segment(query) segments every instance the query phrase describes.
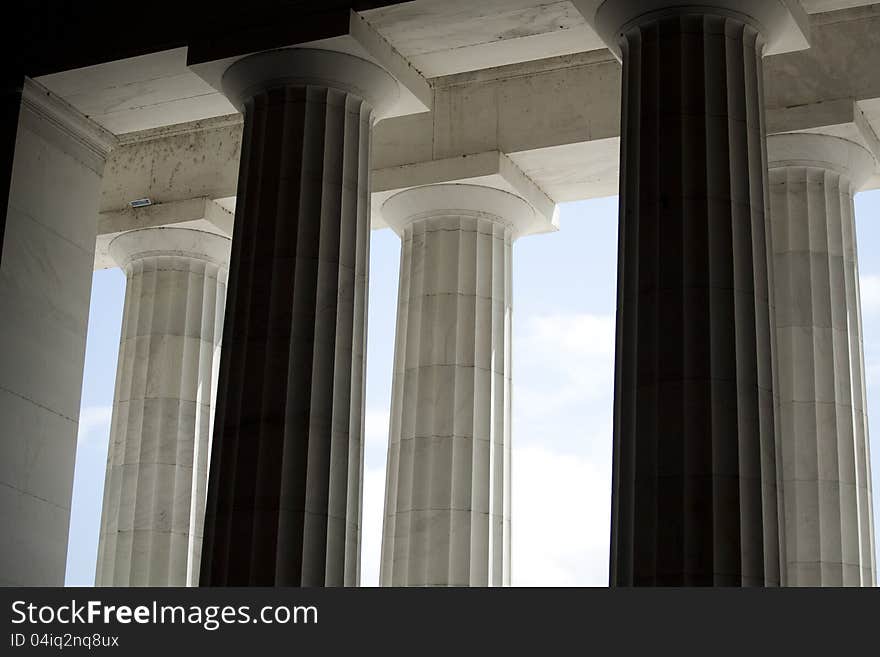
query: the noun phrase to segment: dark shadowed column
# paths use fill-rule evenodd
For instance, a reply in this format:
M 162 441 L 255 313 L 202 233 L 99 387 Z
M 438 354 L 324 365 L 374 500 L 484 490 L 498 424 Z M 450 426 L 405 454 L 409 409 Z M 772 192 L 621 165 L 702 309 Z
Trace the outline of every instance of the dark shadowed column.
M 371 124 L 397 101 L 397 84 L 383 69 L 356 57 L 328 51 L 290 49 L 252 55 L 233 64 L 223 76 L 224 93 L 243 110 L 245 120 L 212 453 L 201 571 L 201 585 L 267 585 L 288 586 L 356 585 L 359 580 L 359 551 L 369 223 L 369 153 Z
M 778 515 L 774 377 L 768 251 L 769 227 L 765 216 L 766 156 L 761 66 L 766 36 L 761 3 L 710 2 L 725 8 L 661 7 L 662 2 L 622 2 L 597 15 L 599 21 L 614 21 L 623 64 L 618 296 L 614 426 L 611 585 L 778 585 L 780 581 L 780 533 Z M 737 3 L 757 10 L 758 19 L 731 9 Z

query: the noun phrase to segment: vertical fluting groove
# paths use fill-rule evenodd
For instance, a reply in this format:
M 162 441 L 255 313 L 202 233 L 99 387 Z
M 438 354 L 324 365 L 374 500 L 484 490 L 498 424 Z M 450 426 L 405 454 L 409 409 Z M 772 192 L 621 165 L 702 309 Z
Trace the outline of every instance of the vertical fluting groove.
M 234 543 L 229 568 L 247 564 L 247 581 L 270 582 L 278 577 L 275 555 L 279 521 L 274 498 L 278 487 L 277 464 L 281 456 L 280 413 L 288 384 L 283 375 L 286 336 L 274 329 L 286 319 L 289 303 L 288 288 L 284 285 L 272 285 L 282 264 L 276 257 L 279 233 L 285 230 L 285 218 L 279 215 L 283 192 L 284 152 L 281 145 L 290 138 L 286 131 L 286 118 L 289 104 L 297 105 L 284 88 L 268 90 L 257 97 L 256 103 L 262 105 L 262 149 L 254 212 L 261 220 L 252 222 L 253 228 L 251 248 L 249 304 L 246 310 L 248 340 L 240 385 L 251 385 L 242 392 L 245 414 L 239 426 L 236 478 L 236 501 L 243 506 L 253 505 L 253 515 L 233 509 L 233 534 L 241 533 L 248 536 L 248 542 Z
M 359 385 L 354 384 L 358 396 L 357 402 L 362 408 L 366 402 L 366 379 L 368 332 L 366 324 L 369 311 L 368 283 L 370 274 L 370 249 L 371 245 L 369 217 L 368 212 L 371 200 L 372 176 L 370 168 L 369 149 L 363 146 L 360 158 L 360 170 L 367 172 L 366 181 L 358 191 L 362 206 L 359 210 L 359 225 L 363 224 L 359 235 L 360 248 L 358 258 L 358 298 L 362 299 L 362 309 L 359 314 L 358 329 L 360 337 L 357 342 L 363 361 L 361 366 L 364 374 Z M 349 553 L 355 562 L 357 582 L 361 583 L 361 561 L 360 540 L 362 535 L 364 498 L 359 484 L 359 494 L 357 508 L 357 542 L 349 547 Z M 360 440 L 358 457 L 354 466 L 358 482 L 363 482 L 365 471 L 366 418 L 362 412 L 358 424 Z M 362 118 L 361 129 L 362 145 L 368 143 L 370 138 L 369 125 Z
M 638 225 L 632 209 L 639 206 L 639 170 L 636 165 L 641 151 L 639 138 L 630 138 L 621 141 L 620 198 L 618 237 L 618 270 L 615 366 L 615 390 L 634 390 L 636 375 L 636 333 L 639 257 L 628 257 L 631 248 L 637 251 Z M 610 564 L 610 582 L 612 586 L 633 581 L 634 490 L 635 478 L 633 439 L 634 419 L 630 409 L 624 409 L 623 404 L 614 403 L 613 432 L 614 437 L 612 455 L 612 534 Z M 622 136 L 636 133 L 641 117 L 641 32 L 635 31 L 621 42 L 623 61 L 622 107 L 626 108 L 621 117 Z
M 784 492 L 784 518 L 786 529 L 785 582 L 793 586 L 874 586 L 873 528 L 869 498 L 870 463 L 863 457 L 867 444 L 867 421 L 864 405 L 864 371 L 852 185 L 847 176 L 820 165 L 779 165 L 771 169 L 770 209 L 774 232 L 775 315 L 780 370 L 782 477 Z
M 652 282 L 658 280 L 657 243 L 659 217 L 657 213 L 660 199 L 657 191 L 660 141 L 659 120 L 659 55 L 659 25 L 655 24 L 646 28 L 641 40 L 643 52 L 643 92 L 640 131 L 645 137 L 641 157 L 642 165 L 646 174 L 641 181 L 644 194 L 643 216 L 639 218 L 640 226 L 638 247 L 642 256 L 638 272 L 639 301 L 640 305 L 637 322 L 640 350 L 636 366 L 640 385 L 636 388 L 635 420 L 646 428 L 640 450 L 634 450 L 635 468 L 637 472 L 644 470 L 655 459 L 658 439 L 656 430 L 658 381 L 657 376 L 657 291 Z M 656 583 L 656 525 L 658 498 L 656 477 L 640 477 L 635 477 L 634 495 L 635 505 L 640 511 L 642 522 L 635 526 L 635 550 L 643 567 L 636 570 L 635 576 L 646 583 Z
M 772 244 L 772 223 L 770 215 L 770 188 L 768 182 L 768 149 L 766 136 L 766 117 L 763 104 L 765 96 L 762 63 L 764 44 L 760 38 L 756 41 L 752 58 L 755 68 L 756 93 L 760 103 L 750 106 L 751 114 L 756 117 L 757 133 L 750 131 L 751 138 L 759 143 L 760 151 L 760 170 L 763 183 L 760 190 L 753 186 L 752 202 L 761 204 L 763 228 L 756 233 L 763 236 L 763 247 L 756 259 L 761 265 L 766 279 L 762 290 L 766 296 L 767 305 L 758 305 L 757 309 L 765 316 L 764 324 L 767 328 L 758 332 L 759 347 L 762 351 L 769 349 L 770 359 L 758 360 L 763 373 L 763 384 L 759 379 L 759 395 L 763 393 L 763 403 L 760 407 L 761 417 L 761 478 L 765 499 L 763 507 L 765 528 L 770 527 L 777 531 L 764 531 L 764 566 L 769 578 L 783 586 L 787 586 L 787 576 L 783 564 L 785 550 L 784 493 L 782 483 L 782 447 L 780 437 L 781 418 L 780 407 L 777 334 L 775 322 L 775 280 Z M 762 346 L 761 340 L 768 338 L 770 342 Z
M 652 398 L 655 424 L 670 427 L 668 432 L 656 432 L 653 453 L 658 475 L 653 492 L 656 497 L 654 543 L 656 584 L 665 583 L 670 573 L 681 572 L 681 522 L 657 523 L 658 518 L 682 518 L 682 478 L 678 476 L 681 450 L 681 390 L 677 391 L 667 382 L 680 377 L 680 359 L 675 328 L 670 322 L 680 315 L 681 300 L 680 270 L 681 262 L 681 194 L 663 197 L 656 193 L 653 213 L 654 235 L 650 262 L 657 284 L 652 291 L 653 317 L 647 319 L 651 324 L 654 387 Z M 651 82 L 657 105 L 652 117 L 657 146 L 655 158 L 651 165 L 658 190 L 671 187 L 681 188 L 681 152 L 682 128 L 680 94 L 683 42 L 675 33 L 669 34 L 665 22 L 658 25 L 657 46 L 668 55 L 663 59 L 657 58 L 655 77 Z
M 339 405 L 347 410 L 357 398 L 354 387 L 357 377 L 352 375 L 351 363 L 359 357 L 355 344 L 355 314 L 364 308 L 355 309 L 356 289 L 356 257 L 358 242 L 357 206 L 357 181 L 359 142 L 360 102 L 347 96 L 344 107 L 344 146 L 342 158 L 341 195 L 341 210 L 343 217 L 351 213 L 354 220 L 343 226 L 343 231 L 340 237 L 340 255 L 339 284 L 341 299 L 352 297 L 351 315 L 343 311 L 339 313 L 338 328 L 341 346 L 337 352 L 334 367 L 339 377 Z M 348 435 L 348 441 L 340 441 L 331 460 L 331 466 L 337 469 L 330 476 L 338 476 L 344 480 L 344 496 L 337 490 L 332 499 L 331 516 L 336 527 L 335 545 L 332 558 L 328 557 L 327 568 L 335 582 L 343 583 L 345 570 L 353 572 L 353 583 L 359 584 L 356 559 L 352 564 L 350 545 L 358 545 L 357 533 L 360 504 L 359 477 L 352 478 L 352 461 L 359 458 L 360 434 L 360 417 L 352 418 L 350 413 L 337 413 L 333 424 L 339 427 L 337 436 Z M 349 362 L 346 368 L 346 354 Z
M 357 394 L 356 407 L 361 409 L 365 406 L 366 392 L 367 343 L 367 321 L 369 306 L 368 285 L 370 270 L 370 237 L 371 231 L 369 211 L 371 202 L 372 176 L 370 161 L 371 115 L 372 109 L 365 103 L 361 103 L 360 108 L 358 167 L 358 209 L 357 213 L 358 231 L 358 248 L 356 260 L 356 301 L 355 305 L 357 326 L 354 338 L 361 357 L 360 370 L 360 380 L 352 383 Z M 353 463 L 352 475 L 357 477 L 356 486 L 351 486 L 357 493 L 357 525 L 354 529 L 355 538 L 348 543 L 349 561 L 354 561 L 355 580 L 359 585 L 361 578 L 360 543 L 363 512 L 362 482 L 364 477 L 364 467 L 365 416 L 363 411 L 358 415 L 353 415 L 352 421 L 358 430 L 357 456 Z M 358 303 L 361 307 L 358 312 Z
M 822 242 L 815 246 L 826 246 L 821 267 L 814 272 L 816 279 L 826 270 L 829 286 L 817 285 L 815 289 L 822 294 L 823 302 L 827 304 L 833 347 L 830 356 L 830 371 L 848 384 L 835 391 L 835 403 L 830 417 L 836 429 L 841 419 L 838 403 L 852 405 L 852 381 L 846 317 L 840 314 L 839 309 L 846 307 L 845 298 L 841 299 L 841 290 L 845 291 L 845 286 L 840 279 L 843 272 L 843 258 L 836 255 L 842 243 L 842 229 L 840 221 L 840 196 L 841 176 L 834 172 L 822 171 L 822 182 L 825 192 L 820 209 L 824 211 Z M 858 550 L 853 555 L 850 529 L 856 526 L 842 509 L 847 497 L 846 488 L 842 486 L 837 490 L 832 490 L 831 503 L 827 509 L 829 533 L 833 541 L 839 545 L 839 555 L 833 548 L 825 557 L 838 557 L 843 565 L 840 574 L 840 584 L 859 584 L 859 576 L 852 568 L 847 568 L 845 564 L 858 563 Z M 847 473 L 856 471 L 853 455 L 841 441 L 837 441 L 827 455 L 824 469 L 828 470 L 842 482 L 846 481 Z M 856 575 L 855 582 L 849 578 L 852 574 Z M 817 416 L 817 425 L 821 418 Z M 856 529 L 856 546 L 858 534 Z
M 352 538 L 348 526 L 350 475 L 349 461 L 358 441 L 349 411 L 352 399 L 352 362 L 356 356 L 353 343 L 355 272 L 354 253 L 357 247 L 356 198 L 352 203 L 346 182 L 351 178 L 352 156 L 357 154 L 356 130 L 352 128 L 350 117 L 355 109 L 354 116 L 359 117 L 356 100 L 353 108 L 350 97 L 344 97 L 342 108 L 342 124 L 343 142 L 338 184 L 340 213 L 343 218 L 352 216 L 356 221 L 342 221 L 337 247 L 339 263 L 337 277 L 338 298 L 343 299 L 353 298 L 350 306 L 342 305 L 336 317 L 337 348 L 334 357 L 334 382 L 329 479 L 342 479 L 342 485 L 328 492 L 328 546 L 325 566 L 327 574 L 326 581 L 336 585 L 343 584 L 347 560 L 346 537 Z M 351 509 L 352 516 L 356 516 L 356 511 Z M 348 306 L 352 312 L 345 312 Z M 356 502 L 358 495 L 352 495 Z
M 371 109 L 362 99 L 342 90 L 312 85 L 294 85 L 261 91 L 245 103 L 245 121 L 225 336 L 220 368 L 201 577 L 202 585 L 352 586 L 358 584 L 361 499 L 368 239 L 368 173 Z
M 512 422 L 505 425 L 501 434 L 503 443 L 502 450 L 503 467 L 501 480 L 496 483 L 502 498 L 502 537 L 501 554 L 498 560 L 501 564 L 500 580 L 504 584 L 511 584 L 512 559 L 511 554 L 512 526 Z M 513 277 L 512 273 L 513 259 L 513 232 L 508 228 L 505 235 L 505 298 L 510 301 L 502 307 L 504 324 L 503 341 L 505 358 L 504 365 L 505 376 L 504 385 L 505 404 L 503 411 L 505 418 L 512 418 L 513 399 L 512 390 L 513 371 L 512 350 L 513 320 Z
M 411 496 L 409 550 L 407 585 L 413 585 L 427 581 L 429 563 L 425 557 L 429 547 L 430 523 L 442 520 L 429 517 L 431 485 L 431 463 L 433 452 L 430 444 L 426 444 L 433 436 L 434 417 L 436 410 L 435 401 L 438 395 L 438 368 L 434 359 L 434 333 L 438 316 L 436 310 L 436 292 L 439 273 L 436 235 L 423 226 L 425 263 L 422 318 L 419 340 L 419 359 L 424 358 L 430 366 L 425 371 L 417 371 L 418 389 L 416 400 L 415 429 L 412 439 L 413 466 Z
M 779 584 L 777 507 L 771 323 L 766 250 L 764 148 L 760 35 L 744 19 L 683 11 L 678 15 L 648 18 L 627 29 L 622 37 L 623 98 L 613 470 L 611 585 L 774 585 Z
M 143 334 L 142 324 L 151 320 L 153 311 L 153 302 L 155 287 L 155 274 L 143 261 L 132 265 L 139 270 L 138 304 L 137 317 L 131 337 L 135 340 L 135 356 L 150 356 L 141 349 L 138 355 L 138 336 Z M 146 374 L 147 368 L 137 372 L 133 371 L 134 358 L 126 357 L 125 364 L 128 370 L 129 383 L 125 438 L 123 445 L 125 455 L 123 463 L 138 463 L 141 441 L 135 439 L 127 440 L 133 409 L 136 417 L 138 412 L 142 415 L 144 411 L 144 402 L 136 400 L 133 392 L 139 380 Z M 118 509 L 119 519 L 124 521 L 124 526 L 134 527 L 134 517 L 137 497 L 138 469 L 123 466 L 121 470 L 123 491 Z M 130 571 L 134 536 L 133 530 L 122 543 L 123 549 L 117 552 L 116 566 L 126 572 L 122 579 L 126 580 L 126 585 L 130 585 L 132 579 Z M 128 503 L 123 504 L 122 499 Z
M 502 217 L 460 210 L 413 217 L 401 231 L 401 268 L 395 349 L 380 582 L 388 586 L 500 586 L 509 582 L 509 507 L 510 343 L 510 247 L 514 236 Z
M 214 305 L 205 299 L 220 294 L 215 303 L 223 304 L 222 290 L 228 240 L 196 231 L 173 229 L 152 229 L 125 234 L 110 246 L 126 272 L 126 289 L 97 564 L 96 584 L 100 586 L 190 586 L 196 584 L 200 554 L 206 468 L 198 468 L 197 456 L 210 447 L 210 425 L 199 421 L 201 414 L 210 412 L 216 350 Z M 192 254 L 187 253 L 191 240 L 203 240 Z M 204 243 L 211 256 L 201 253 Z M 215 257 L 223 266 L 209 263 Z M 157 239 L 161 246 L 150 247 Z
M 291 269 L 282 280 L 278 294 L 290 294 L 290 275 L 294 276 L 292 312 L 293 335 L 286 341 L 284 331 L 279 331 L 279 347 L 283 351 L 289 348 L 289 355 L 284 360 L 288 369 L 281 377 L 284 389 L 278 401 L 284 409 L 283 451 L 282 470 L 273 477 L 271 487 L 280 486 L 277 541 L 273 547 L 267 540 L 267 548 L 281 554 L 286 544 L 292 552 L 291 557 L 282 561 L 275 572 L 274 581 L 281 585 L 296 585 L 303 582 L 304 553 L 307 541 L 305 524 L 309 437 L 309 409 L 311 402 L 311 375 L 315 314 L 314 295 L 317 284 L 315 243 L 321 220 L 320 205 L 315 203 L 315 189 L 324 174 L 317 162 L 323 163 L 324 113 L 320 107 L 321 90 L 304 87 L 291 90 L 298 100 L 288 111 L 288 120 L 296 127 L 285 138 L 285 146 L 290 158 L 287 173 L 292 196 L 288 201 L 291 213 L 295 209 L 297 220 L 291 227 L 289 253 L 294 258 L 287 266 Z M 290 403 L 286 398 L 296 389 L 297 399 Z
M 223 428 L 226 424 L 240 421 L 242 413 L 242 390 L 240 386 L 226 385 L 234 371 L 236 375 L 246 362 L 247 351 L 227 348 L 228 358 L 221 355 L 214 437 L 216 449 L 212 449 L 211 472 L 224 471 L 224 477 L 209 477 L 208 505 L 205 518 L 205 531 L 200 582 L 204 582 L 207 577 L 226 578 L 231 557 L 233 523 L 227 522 L 215 532 L 213 518 L 222 515 L 228 517 L 232 515 L 233 496 L 239 476 L 237 465 L 238 434 L 233 432 L 227 437 Z M 254 262 L 253 224 L 236 220 L 234 224 L 228 293 L 224 326 L 224 343 L 230 345 L 239 338 L 247 335 L 248 312 L 242 312 L 249 304 L 252 273 L 250 265 Z M 239 174 L 238 197 L 243 201 L 236 204 L 236 215 L 240 213 L 239 206 L 246 206 L 243 215 L 253 214 L 260 196 L 254 189 L 261 173 L 265 110 L 253 99 L 248 102 L 245 113 L 251 112 L 253 120 L 244 124 L 241 161 L 256 161 L 253 169 L 241 165 Z M 239 543 L 244 543 L 245 536 L 239 535 L 234 538 Z M 217 439 L 223 431 L 223 440 Z
M 396 472 L 399 479 L 398 497 L 394 506 L 397 511 L 390 520 L 395 528 L 394 539 L 395 550 L 388 558 L 388 576 L 394 586 L 406 586 L 409 580 L 411 547 L 410 530 L 413 523 L 412 504 L 415 483 L 414 478 L 415 470 L 414 437 L 416 433 L 416 413 L 420 383 L 417 371 L 407 371 L 404 366 L 407 361 L 419 357 L 421 346 L 424 303 L 425 297 L 420 294 L 413 300 L 413 289 L 421 292 L 424 286 L 425 266 L 425 233 L 412 225 L 406 228 L 411 250 L 410 262 L 412 267 L 407 300 L 410 318 L 407 323 L 407 337 L 399 377 L 402 382 L 398 389 L 399 397 L 392 395 L 392 407 L 399 398 L 397 405 L 401 408 L 402 419 L 399 436 L 391 436 L 398 443 L 400 468 Z
M 682 261 L 683 293 L 681 315 L 683 323 L 680 348 L 682 373 L 685 381 L 681 404 L 683 412 L 681 468 L 693 475 L 684 479 L 682 536 L 684 583 L 701 584 L 699 574 L 712 569 L 712 549 L 705 530 L 711 523 L 711 443 L 706 439 L 711 429 L 711 419 L 705 411 L 711 404 L 711 389 L 707 386 L 693 383 L 704 375 L 710 362 L 709 337 L 701 325 L 708 308 L 708 288 L 699 286 L 700 278 L 708 267 L 708 227 L 701 211 L 707 191 L 706 136 L 706 115 L 703 111 L 706 85 L 703 71 L 705 36 L 699 29 L 696 34 L 687 35 L 683 50 L 690 54 L 682 57 L 683 71 L 681 88 L 682 114 L 682 151 L 679 163 L 682 172 L 684 200 L 682 210 Z M 689 19 L 703 21 L 702 17 Z
M 230 515 L 231 497 L 236 483 L 235 454 L 237 447 L 237 435 L 231 432 L 220 439 L 223 425 L 239 419 L 241 410 L 240 391 L 229 384 L 232 372 L 237 371 L 246 353 L 242 350 L 227 349 L 228 357 L 221 356 L 214 429 L 214 439 L 210 463 L 210 471 L 224 471 L 224 478 L 209 477 L 200 583 L 204 583 L 208 576 L 226 578 L 229 555 L 231 523 L 219 525 L 211 520 L 216 517 Z M 231 345 L 244 332 L 241 324 L 247 321 L 247 314 L 240 311 L 250 289 L 245 280 L 249 274 L 248 263 L 252 262 L 253 241 L 248 235 L 253 226 L 237 219 L 234 223 L 223 340 L 226 345 Z M 246 104 L 245 111 L 253 119 L 244 123 L 242 142 L 242 162 L 257 161 L 257 167 L 240 166 L 237 191 L 240 199 L 236 205 L 236 215 L 243 215 L 253 211 L 253 206 L 258 196 L 252 192 L 254 177 L 258 175 L 261 122 L 257 119 L 263 115 L 256 110 L 256 100 L 252 99 Z
M 324 140 L 321 162 L 322 177 L 321 194 L 319 199 L 321 218 L 317 240 L 316 284 L 314 290 L 315 318 L 312 337 L 313 349 L 310 406 L 308 465 L 306 472 L 306 511 L 304 519 L 303 580 L 304 585 L 319 585 L 327 581 L 326 564 L 331 552 L 331 546 L 328 541 L 328 528 L 330 517 L 330 464 L 332 452 L 332 431 L 334 404 L 334 384 L 337 378 L 334 366 L 334 359 L 337 342 L 337 313 L 339 258 L 338 248 L 341 222 L 345 220 L 338 205 L 337 191 L 339 186 L 341 143 L 344 137 L 341 127 L 338 93 L 327 89 L 324 93 Z M 337 479 L 337 486 L 343 486 L 348 482 Z M 338 215 L 342 221 L 327 220 Z
M 473 395 L 470 410 L 473 421 L 471 448 L 471 467 L 470 502 L 472 513 L 467 526 L 462 529 L 468 537 L 467 574 L 467 585 L 472 586 L 486 585 L 487 581 L 481 581 L 489 569 L 489 540 L 483 540 L 483 524 L 489 520 L 481 517 L 481 509 L 484 498 L 487 511 L 491 513 L 490 499 L 488 494 L 490 459 L 480 459 L 479 438 L 482 433 L 481 418 L 485 417 L 489 425 L 485 427 L 491 450 L 492 431 L 491 420 L 491 405 L 493 401 L 491 390 L 487 390 L 481 374 L 478 354 L 485 338 L 491 338 L 490 329 L 486 327 L 481 334 L 476 333 L 476 326 L 480 287 L 486 291 L 492 289 L 493 276 L 492 259 L 495 250 L 490 248 L 488 254 L 482 245 L 486 240 L 480 238 L 482 232 L 492 227 L 491 223 L 475 219 L 467 228 L 473 228 L 475 241 L 474 258 L 474 333 L 468 336 L 473 343 L 473 361 L 474 367 L 472 375 Z M 471 326 L 461 328 L 470 332 Z M 494 245 L 490 238 L 489 245 Z
M 457 409 L 461 403 L 469 410 L 456 425 L 457 433 L 467 436 L 466 422 L 470 419 L 474 427 L 479 416 L 482 397 L 477 395 L 479 380 L 477 367 L 480 348 L 486 336 L 469 333 L 472 329 L 467 320 L 472 309 L 475 323 L 478 311 L 478 290 L 480 271 L 480 244 L 479 235 L 475 234 L 475 240 L 464 240 L 459 236 L 460 250 L 458 259 L 459 295 L 458 302 L 464 309 L 462 320 L 458 322 L 460 353 L 465 359 L 470 358 L 474 364 L 473 372 L 456 372 L 463 380 L 464 385 L 456 386 Z M 461 508 L 472 509 L 481 497 L 479 463 L 479 444 L 477 431 L 473 431 L 469 447 L 466 439 L 461 441 L 463 455 L 457 479 L 453 479 L 454 493 L 459 491 Z M 479 553 L 479 546 L 473 544 L 479 522 L 478 514 L 472 513 L 469 524 L 461 529 L 457 544 L 459 560 L 457 572 L 450 572 L 450 581 L 466 581 L 469 586 L 479 586 L 482 567 L 482 557 Z M 479 230 L 479 222 L 462 216 L 459 221 L 460 230 Z
M 127 544 L 127 558 L 129 573 L 128 586 L 136 585 L 145 581 L 149 577 L 150 563 L 148 559 L 149 550 L 142 556 L 135 551 L 139 537 L 137 533 L 138 519 L 146 515 L 143 509 L 149 499 L 144 488 L 146 484 L 143 471 L 139 468 L 127 468 L 131 471 L 130 478 L 133 498 L 127 506 L 130 511 L 131 534 Z M 146 365 L 138 373 L 143 380 L 139 382 L 133 375 L 133 385 L 142 386 L 145 398 L 147 384 L 155 367 L 152 336 L 150 330 L 155 319 L 158 279 L 157 263 L 155 261 L 144 264 L 145 276 L 150 282 L 150 294 L 141 298 L 147 312 L 139 315 L 135 338 L 146 337 L 141 342 L 147 344 L 141 355 L 146 359 Z M 131 461 L 139 464 L 145 457 L 144 448 L 155 436 L 141 435 L 132 440 L 126 440 L 136 454 Z M 142 416 L 147 412 L 147 399 L 138 399 L 135 404 Z M 155 426 L 147 426 L 143 433 L 148 434 L 156 431 Z M 136 562 L 142 563 L 139 571 L 134 571 L 131 566 Z

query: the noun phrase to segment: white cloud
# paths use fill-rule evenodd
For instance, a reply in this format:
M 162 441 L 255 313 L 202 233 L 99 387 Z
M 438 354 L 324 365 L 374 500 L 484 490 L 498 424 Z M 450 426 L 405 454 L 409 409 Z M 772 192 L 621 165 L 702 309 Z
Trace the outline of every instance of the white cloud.
M 390 409 L 386 408 L 367 408 L 365 412 L 365 426 L 364 430 L 366 442 L 376 444 L 386 444 L 388 437 Z
M 863 326 L 865 365 L 865 378 L 869 393 L 880 385 L 880 360 L 877 356 L 877 349 L 880 345 L 876 337 L 875 326 L 880 319 L 880 275 L 861 275 L 860 280 L 860 291 L 863 320 Z
M 880 275 L 861 275 L 859 281 L 859 286 L 862 310 L 863 314 L 876 314 L 880 309 Z
M 529 318 L 515 340 L 512 501 L 512 584 L 522 586 L 607 585 L 610 523 L 611 457 L 615 321 L 612 315 L 558 314 Z
M 381 545 L 381 537 L 384 506 L 385 464 L 389 425 L 389 408 L 368 407 L 365 412 L 365 458 L 363 488 L 361 564 L 361 586 L 378 586 Z
M 610 467 L 570 454 L 561 454 L 539 447 L 514 448 L 512 459 L 512 584 L 516 586 L 607 586 L 608 567 L 610 520 Z
M 365 467 L 363 485 L 363 502 L 361 560 L 361 586 L 379 586 L 379 575 L 384 502 L 385 467 L 369 468 Z
M 876 360 L 869 360 L 866 353 L 865 374 L 865 380 L 868 393 L 880 387 L 880 361 Z M 866 347 L 866 352 L 869 350 Z
M 552 353 L 559 362 L 568 363 L 572 359 L 595 358 L 604 359 L 614 352 L 614 335 L 615 327 L 614 318 L 609 315 L 571 314 L 558 314 L 532 318 L 530 323 L 531 331 L 526 338 L 542 347 L 542 351 Z
M 614 318 L 608 315 L 568 314 L 530 318 L 514 340 L 514 396 L 515 412 L 526 416 L 545 415 L 553 411 L 559 412 L 566 406 L 610 399 L 610 386 L 613 382 L 614 338 L 615 329 Z
M 594 463 L 585 458 L 538 447 L 514 449 L 512 467 L 512 584 L 516 586 L 606 586 L 608 575 L 608 544 L 610 521 L 610 464 Z M 363 487 L 363 528 L 361 554 L 361 586 L 378 586 L 384 499 L 385 468 L 365 468 Z
M 110 428 L 112 417 L 112 406 L 92 406 L 81 408 L 78 427 L 78 445 L 90 448 L 98 448 L 102 447 L 106 449 L 109 439 Z
M 513 365 L 514 393 L 512 499 L 512 584 L 521 586 L 607 585 L 610 523 L 610 500 L 611 408 L 613 393 L 614 319 L 611 315 L 558 314 L 527 318 L 515 328 Z M 384 457 L 388 429 L 389 409 L 374 407 L 366 410 L 365 436 L 368 458 L 365 464 L 363 495 L 361 585 L 378 585 L 384 503 L 385 463 L 378 460 L 379 453 Z

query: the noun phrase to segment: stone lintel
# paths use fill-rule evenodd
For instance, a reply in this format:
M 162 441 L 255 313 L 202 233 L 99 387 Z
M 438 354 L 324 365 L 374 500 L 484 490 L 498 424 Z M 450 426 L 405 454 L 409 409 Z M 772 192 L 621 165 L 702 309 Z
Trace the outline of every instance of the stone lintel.
M 209 198 L 203 196 L 184 200 L 157 204 L 141 208 L 129 208 L 116 211 L 99 213 L 94 270 L 113 268 L 116 264 L 109 251 L 109 245 L 118 236 L 127 232 L 149 228 L 170 227 L 188 228 L 231 238 L 234 217 L 231 213 Z
M 389 198 L 405 190 L 420 186 L 453 183 L 492 188 L 515 195 L 526 201 L 534 210 L 535 222 L 527 232 L 532 233 L 550 232 L 558 230 L 558 210 L 555 202 L 506 155 L 498 150 L 481 153 L 388 168 L 373 171 L 372 197 L 373 229 L 388 226 L 382 207 Z

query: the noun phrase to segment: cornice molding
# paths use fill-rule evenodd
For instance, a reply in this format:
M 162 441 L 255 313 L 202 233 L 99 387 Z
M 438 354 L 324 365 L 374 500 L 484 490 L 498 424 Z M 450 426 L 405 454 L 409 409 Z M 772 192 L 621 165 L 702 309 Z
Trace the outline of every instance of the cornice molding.
M 243 124 L 243 116 L 240 112 L 194 121 L 151 128 L 146 130 L 126 133 L 117 136 L 118 146 L 125 146 L 173 137 L 186 134 L 193 134 L 206 131 L 217 130 L 227 127 Z
M 84 115 L 63 99 L 30 78 L 25 78 L 22 94 L 22 120 L 32 129 L 48 139 L 59 135 L 62 140 L 54 140 L 58 146 L 90 167 L 100 173 L 110 151 L 117 145 L 118 141 L 115 135 Z M 48 125 L 52 131 L 45 130 Z

